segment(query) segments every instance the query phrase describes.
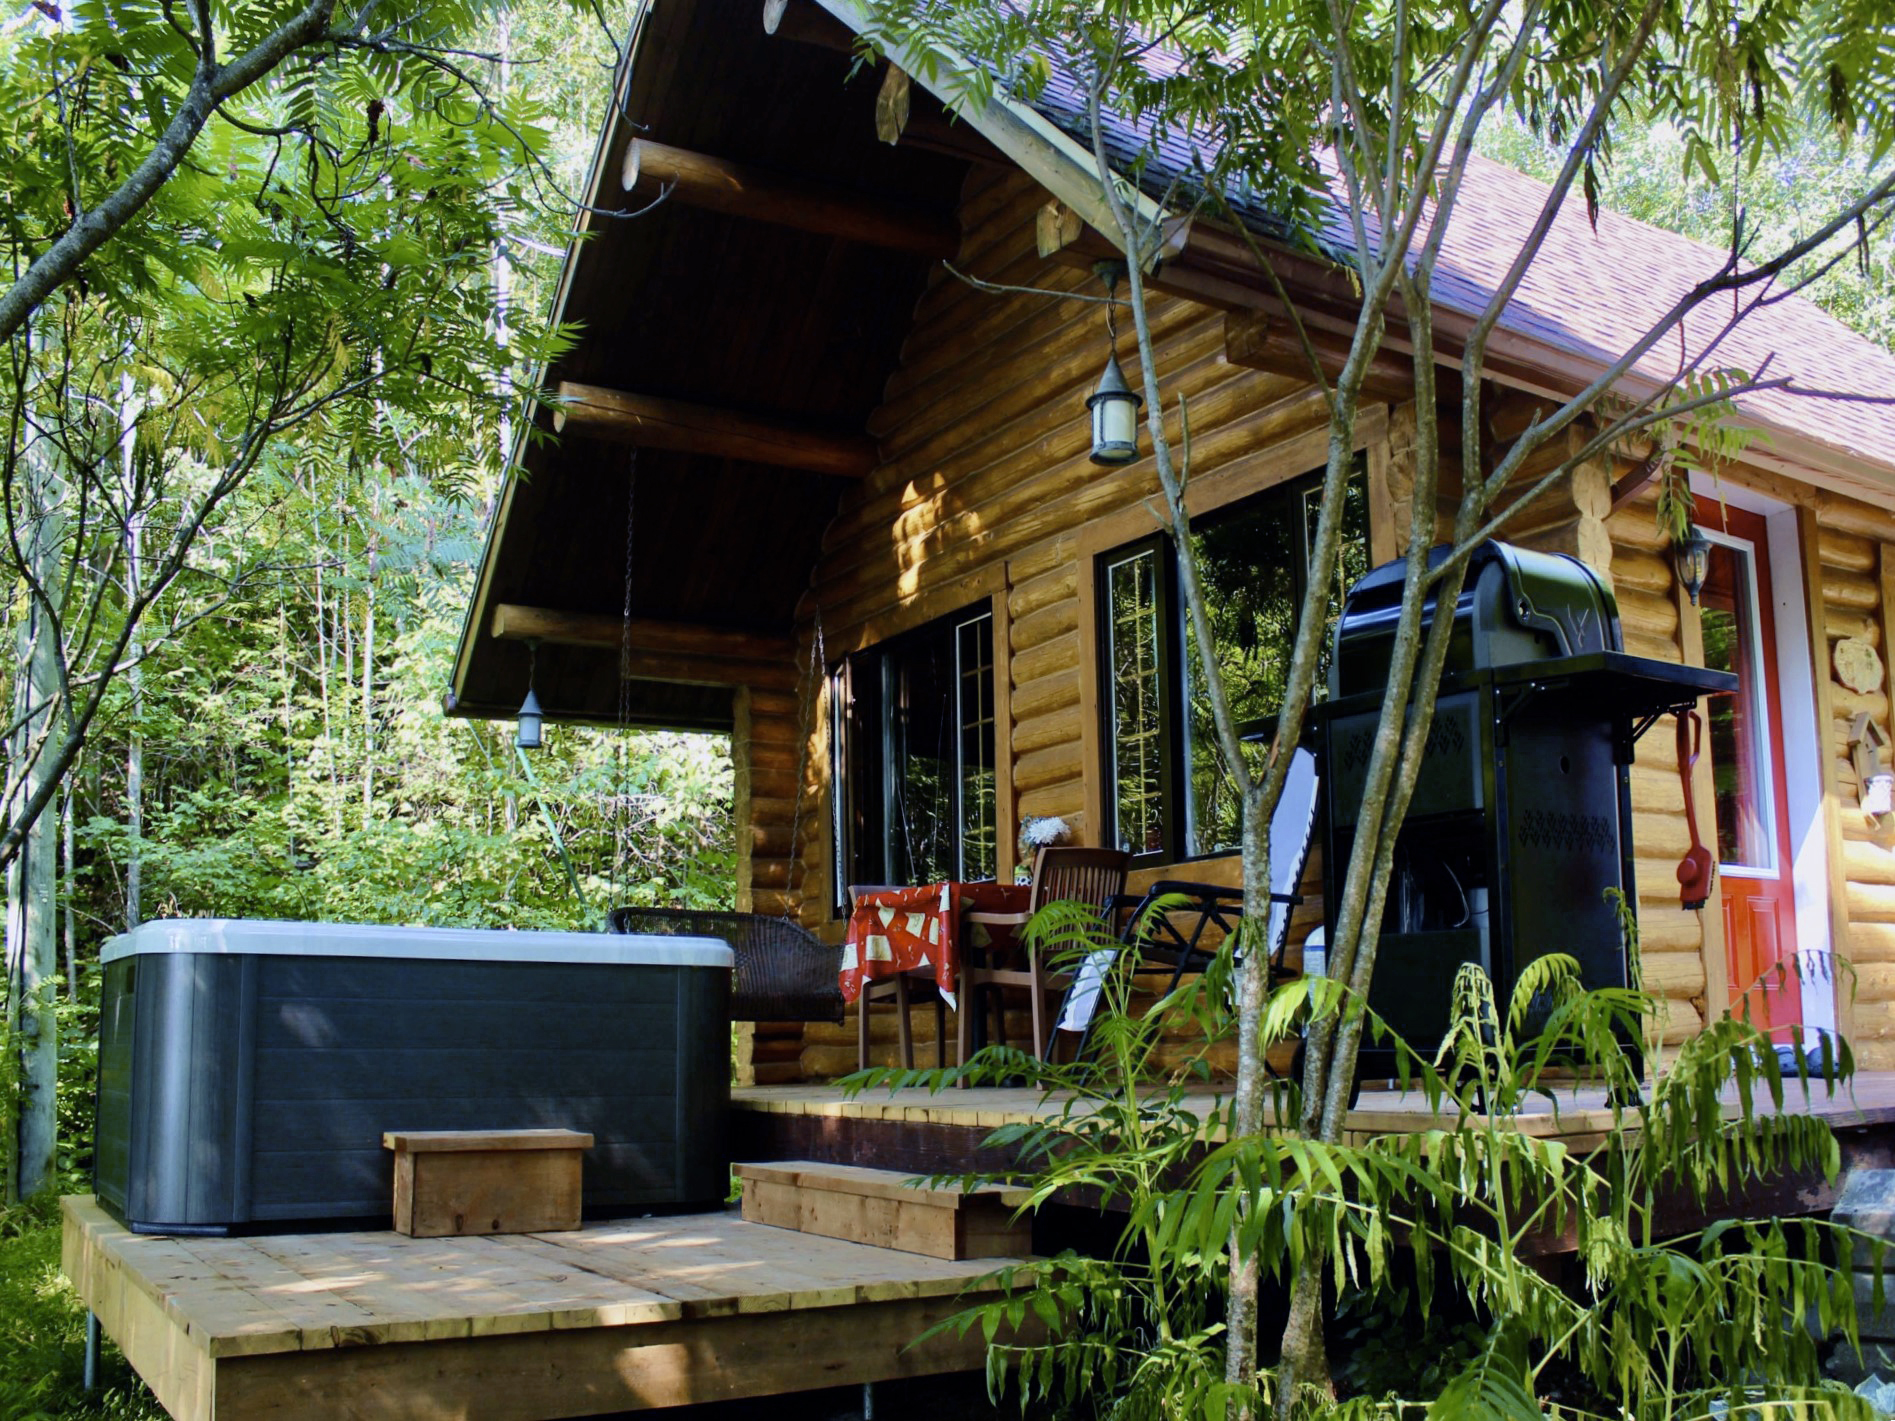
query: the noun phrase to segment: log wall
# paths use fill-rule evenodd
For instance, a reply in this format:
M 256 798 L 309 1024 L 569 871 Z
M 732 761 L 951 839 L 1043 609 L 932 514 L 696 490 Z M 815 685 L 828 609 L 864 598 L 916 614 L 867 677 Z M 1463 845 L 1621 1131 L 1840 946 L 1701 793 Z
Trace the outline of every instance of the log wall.
M 843 498 L 802 606 L 800 693 L 753 692 L 741 727 L 740 794 L 748 827 L 744 906 L 791 913 L 832 938 L 841 935 L 831 900 L 826 690 L 812 668 L 950 612 L 991 598 L 1006 673 L 999 683 L 1003 874 L 1020 817 L 1060 815 L 1084 843 L 1097 840 L 1102 788 L 1092 574 L 1096 554 L 1152 531 L 1156 474 L 1149 458 L 1116 470 L 1090 464 L 1084 402 L 1103 362 L 1103 318 L 1098 306 L 1041 294 L 983 292 L 940 270 L 918 302 L 899 366 L 870 425 L 882 462 Z M 1325 415 L 1317 393 L 1298 380 L 1229 363 L 1220 313 L 1162 296 L 1151 307 L 1156 360 L 1167 399 L 1190 401 L 1195 507 L 1201 511 L 1322 464 Z M 1632 780 L 1646 983 L 1665 1000 L 1664 1041 L 1675 1047 L 1725 1009 L 1728 995 L 1717 906 L 1698 914 L 1680 908 L 1673 869 L 1689 843 L 1668 720 L 1641 741 Z M 1834 683 L 1824 655 L 1818 721 L 1831 727 L 1825 832 L 1833 842 L 1836 937 L 1856 959 L 1860 985 L 1853 1035 L 1865 1064 L 1895 1067 L 1895 856 L 1857 812 L 1845 737 L 1850 716 L 1865 708 L 1890 730 L 1888 690 L 1859 697 Z M 1650 492 L 1612 511 L 1612 482 L 1628 465 L 1601 459 L 1520 520 L 1520 542 L 1582 557 L 1613 579 L 1629 652 L 1698 662 L 1702 652 L 1658 530 Z M 1895 517 L 1782 478 L 1749 472 L 1770 494 L 1803 506 L 1816 561 L 1808 579 L 1825 643 L 1853 634 L 1886 648 L 1895 554 Z M 977 168 L 964 194 L 959 268 L 990 281 L 1055 293 L 1096 291 L 1094 277 L 1038 256 L 1034 218 L 1046 195 L 1023 176 Z M 1414 411 L 1376 407 L 1363 415 L 1382 559 L 1407 528 Z M 854 1066 L 854 1020 L 762 1031 L 751 1049 L 756 1080 L 833 1076 Z M 1317 868 L 1312 867 L 1294 938 L 1321 919 Z M 1191 864 L 1190 876 L 1235 883 L 1235 857 Z M 873 1031 L 877 1060 L 893 1061 L 894 1025 L 885 1008 Z M 1708 764 L 1697 784 L 1703 835 L 1714 840 Z M 917 1011 L 919 1061 L 932 1062 L 932 1011 Z M 1517 400 L 1496 403 L 1494 437 L 1527 414 Z M 1120 358 L 1133 385 L 1141 388 L 1133 341 L 1122 334 Z M 1523 469 L 1521 487 L 1544 469 Z

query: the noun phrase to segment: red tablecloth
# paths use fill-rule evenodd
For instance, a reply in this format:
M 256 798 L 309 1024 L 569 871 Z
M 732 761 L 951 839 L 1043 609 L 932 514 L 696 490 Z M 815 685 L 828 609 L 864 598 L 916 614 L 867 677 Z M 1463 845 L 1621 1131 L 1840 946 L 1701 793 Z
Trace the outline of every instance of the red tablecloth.
M 864 982 L 930 967 L 943 999 L 955 1007 L 963 912 L 1024 912 L 1029 904 L 1030 887 L 986 881 L 970 883 L 952 882 L 858 893 L 846 935 L 840 986 L 845 1001 L 855 1002 Z

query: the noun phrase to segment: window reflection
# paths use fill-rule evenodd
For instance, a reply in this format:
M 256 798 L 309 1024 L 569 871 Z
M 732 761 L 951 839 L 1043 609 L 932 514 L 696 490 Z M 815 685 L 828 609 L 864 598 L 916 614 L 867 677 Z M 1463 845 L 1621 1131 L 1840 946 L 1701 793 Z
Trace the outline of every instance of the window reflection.
M 1707 698 L 1707 735 L 1713 771 L 1719 860 L 1729 865 L 1769 870 L 1775 867 L 1774 835 L 1771 831 L 1766 735 L 1751 552 L 1747 549 L 1716 542 L 1713 547 L 1700 601 L 1705 666 L 1737 675 L 1739 689 Z

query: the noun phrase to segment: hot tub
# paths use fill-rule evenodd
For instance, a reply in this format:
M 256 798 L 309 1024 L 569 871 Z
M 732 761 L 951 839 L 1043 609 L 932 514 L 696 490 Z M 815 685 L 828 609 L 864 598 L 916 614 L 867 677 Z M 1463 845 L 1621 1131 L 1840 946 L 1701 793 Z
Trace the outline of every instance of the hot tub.
M 338 1219 L 386 1219 L 392 1211 L 392 1164 L 380 1140 L 385 1130 L 571 1128 L 597 1137 L 584 1162 L 584 1203 L 589 1214 L 716 1206 L 728 1193 L 729 1005 L 733 952 L 716 939 L 180 919 L 148 923 L 105 946 L 95 1181 L 98 1197 L 137 1231 L 217 1232 Z

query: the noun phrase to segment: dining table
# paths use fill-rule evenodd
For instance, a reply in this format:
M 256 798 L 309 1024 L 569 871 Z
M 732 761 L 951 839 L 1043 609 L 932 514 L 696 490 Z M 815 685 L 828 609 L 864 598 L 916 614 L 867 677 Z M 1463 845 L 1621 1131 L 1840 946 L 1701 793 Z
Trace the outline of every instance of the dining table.
M 845 939 L 839 983 L 845 1002 L 855 1003 L 867 982 L 891 978 L 903 973 L 922 973 L 931 977 L 947 1007 L 959 1011 L 957 994 L 962 948 L 988 946 L 987 928 L 963 921 L 966 913 L 1021 913 L 1030 905 L 1030 885 L 991 881 L 947 881 L 920 885 L 856 890 Z

